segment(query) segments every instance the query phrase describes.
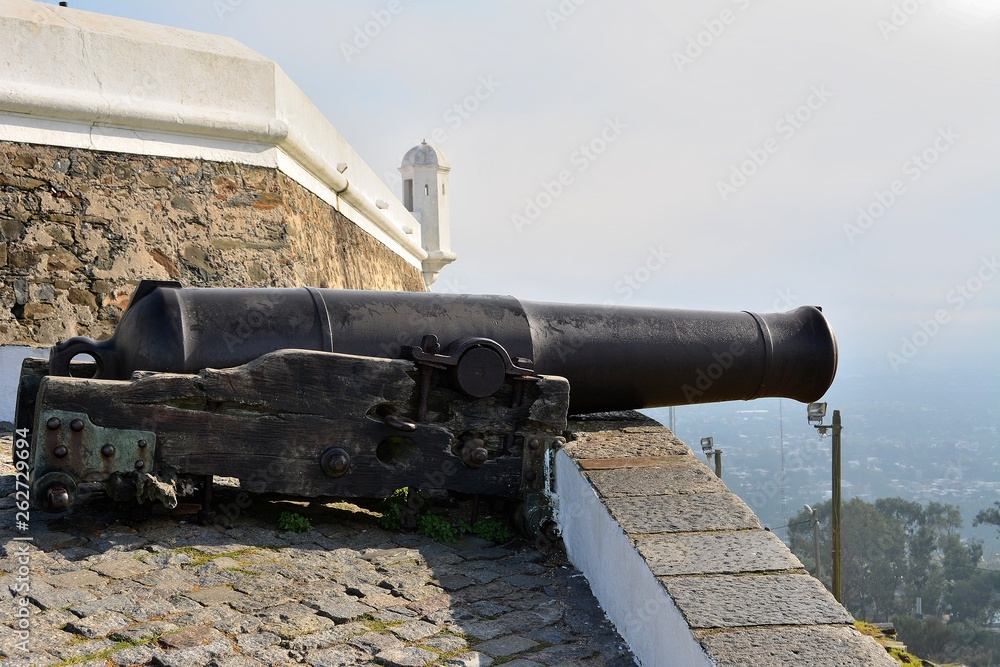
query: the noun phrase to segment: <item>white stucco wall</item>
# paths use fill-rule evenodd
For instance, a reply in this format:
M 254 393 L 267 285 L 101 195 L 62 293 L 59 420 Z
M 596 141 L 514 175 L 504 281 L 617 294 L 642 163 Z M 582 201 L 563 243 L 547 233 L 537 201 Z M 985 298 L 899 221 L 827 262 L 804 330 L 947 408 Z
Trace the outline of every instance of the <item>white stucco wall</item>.
M 0 421 L 13 421 L 16 403 L 16 394 L 22 360 L 28 357 L 48 358 L 48 348 L 36 348 L 24 346 L 13 346 L 5 345 L 0 347 Z
M 556 493 L 559 500 L 559 520 L 569 560 L 584 574 L 601 606 L 643 667 L 710 667 L 714 664 L 694 637 L 684 617 L 618 523 L 611 515 L 581 472 L 579 467 L 565 451 L 555 453 Z

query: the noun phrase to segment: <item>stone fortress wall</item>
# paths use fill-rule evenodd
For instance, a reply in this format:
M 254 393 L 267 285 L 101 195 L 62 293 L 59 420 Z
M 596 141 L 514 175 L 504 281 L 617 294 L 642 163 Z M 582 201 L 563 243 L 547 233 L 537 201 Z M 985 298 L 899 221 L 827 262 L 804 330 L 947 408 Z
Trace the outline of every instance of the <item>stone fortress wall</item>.
M 3 142 L 0 146 L 0 262 L 0 344 L 48 345 L 78 334 L 100 339 L 110 336 L 136 283 L 143 278 L 177 280 L 186 286 L 289 287 L 293 286 L 420 291 L 425 289 L 420 271 L 367 234 L 346 217 L 277 169 L 201 160 L 165 158 Z

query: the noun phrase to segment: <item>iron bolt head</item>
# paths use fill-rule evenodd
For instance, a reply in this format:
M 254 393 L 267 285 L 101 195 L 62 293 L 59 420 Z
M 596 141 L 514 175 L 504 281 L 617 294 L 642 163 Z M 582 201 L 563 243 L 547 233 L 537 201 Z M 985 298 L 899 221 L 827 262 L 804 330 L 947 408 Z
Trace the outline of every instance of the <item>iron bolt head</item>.
M 537 438 L 533 438 L 528 441 L 528 448 L 534 451 L 540 448 L 540 443 Z
M 56 417 L 52 417 L 46 421 L 46 425 L 49 430 L 58 430 L 61 426 L 61 420 Z
M 84 423 L 82 419 L 77 418 L 71 421 L 70 428 L 75 432 L 82 431 L 84 427 Z
M 467 441 L 462 448 L 460 453 L 463 463 L 469 467 L 474 468 L 480 468 L 489 458 L 489 453 L 483 440 L 479 438 L 474 438 Z
M 134 465 L 135 469 L 141 471 L 144 467 L 145 463 L 141 460 L 137 460 Z
M 62 445 L 58 445 L 54 450 L 54 455 L 58 458 L 62 458 L 66 456 L 68 452 L 67 448 Z
M 147 442 L 145 439 L 142 439 L 138 440 L 137 444 L 139 448 L 143 448 L 147 447 Z
M 321 468 L 328 477 L 335 478 L 342 476 L 350 469 L 351 462 L 349 453 L 344 449 L 340 447 L 330 447 L 321 454 L 320 461 Z
M 535 480 L 537 476 L 535 471 L 531 470 L 530 470 L 526 472 L 525 471 L 524 478 L 529 482 L 531 482 Z
M 54 486 L 49 488 L 47 495 L 48 505 L 53 511 L 60 511 L 68 509 L 70 505 L 69 494 L 66 488 L 59 486 Z
M 114 456 L 115 452 L 115 448 L 112 444 L 108 443 L 102 447 L 101 452 L 104 457 L 110 457 Z

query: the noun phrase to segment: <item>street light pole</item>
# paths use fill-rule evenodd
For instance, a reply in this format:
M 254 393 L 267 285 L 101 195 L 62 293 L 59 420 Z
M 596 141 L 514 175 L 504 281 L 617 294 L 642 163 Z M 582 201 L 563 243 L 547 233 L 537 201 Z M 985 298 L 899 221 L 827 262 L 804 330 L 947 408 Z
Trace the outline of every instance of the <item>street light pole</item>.
M 817 510 L 813 508 L 809 505 L 805 505 L 806 510 L 810 512 L 812 516 L 815 560 L 815 576 L 817 580 L 821 580 L 821 565 L 820 558 L 819 535 L 819 523 Z
M 838 602 L 842 602 L 841 593 L 841 474 L 841 434 L 842 430 L 841 415 L 839 410 L 834 410 L 832 424 L 828 425 L 822 423 L 826 413 L 827 403 L 810 403 L 807 408 L 807 416 L 808 422 L 818 429 L 820 436 L 825 435 L 828 429 L 832 429 L 833 434 L 832 451 L 832 488 L 831 511 L 832 547 L 832 573 L 831 586 L 833 595 Z
M 831 519 L 833 536 L 832 543 L 832 591 L 835 598 L 838 602 L 842 602 L 841 593 L 841 488 L 841 435 L 842 427 L 840 410 L 834 410 L 832 424 L 832 502 Z

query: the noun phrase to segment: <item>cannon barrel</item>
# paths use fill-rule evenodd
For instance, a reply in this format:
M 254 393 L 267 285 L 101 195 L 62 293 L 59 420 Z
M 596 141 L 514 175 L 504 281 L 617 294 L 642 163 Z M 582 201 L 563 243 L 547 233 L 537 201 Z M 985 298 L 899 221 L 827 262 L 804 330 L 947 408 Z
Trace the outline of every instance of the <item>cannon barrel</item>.
M 533 368 L 536 373 L 567 377 L 571 386 L 570 413 L 582 413 L 782 396 L 806 402 L 819 399 L 832 383 L 838 361 L 834 334 L 819 308 L 801 307 L 786 313 L 719 312 L 613 306 L 537 303 L 511 297 L 299 288 L 182 288 L 177 282 L 141 281 L 112 338 L 98 342 L 82 336 L 57 344 L 50 353 L 50 374 L 69 375 L 71 360 L 81 354 L 96 361 L 98 379 L 126 379 L 137 370 L 183 373 L 241 365 L 274 350 L 296 348 L 384 358 L 405 358 L 431 334 L 446 348 L 475 339 L 487 339 L 501 346 L 515 366 Z

